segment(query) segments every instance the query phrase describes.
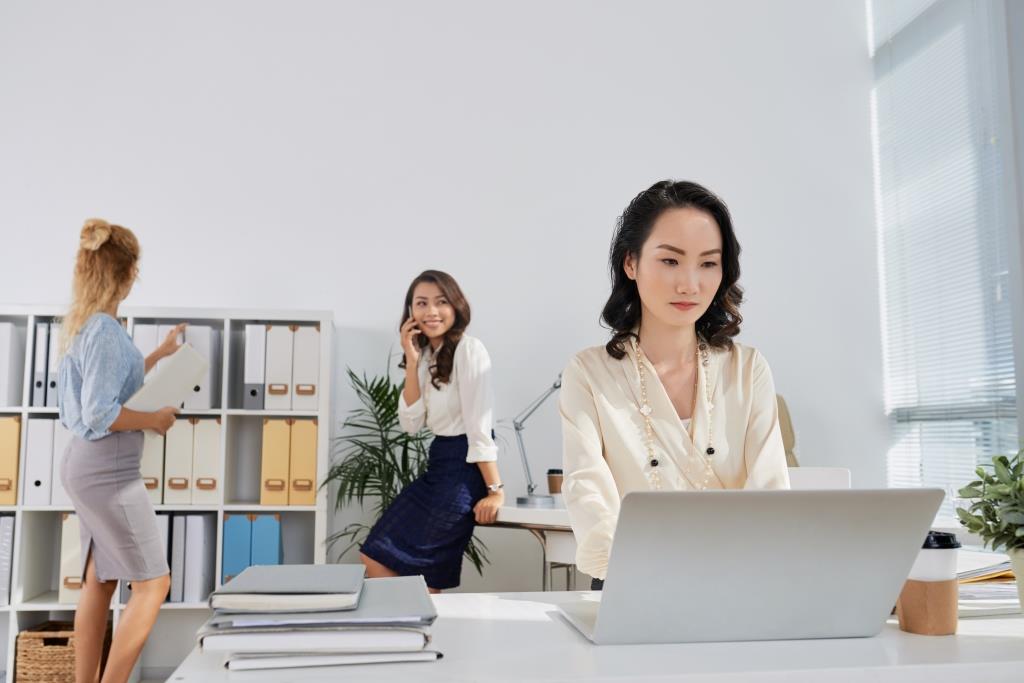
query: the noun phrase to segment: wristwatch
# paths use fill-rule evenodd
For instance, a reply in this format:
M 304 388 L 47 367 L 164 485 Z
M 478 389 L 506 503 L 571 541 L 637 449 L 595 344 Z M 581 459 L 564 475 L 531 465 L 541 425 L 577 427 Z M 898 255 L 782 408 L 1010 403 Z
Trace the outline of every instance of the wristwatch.
M 494 493 L 504 488 L 504 483 L 499 483 L 497 484 L 492 484 L 487 486 L 487 488 L 490 493 Z

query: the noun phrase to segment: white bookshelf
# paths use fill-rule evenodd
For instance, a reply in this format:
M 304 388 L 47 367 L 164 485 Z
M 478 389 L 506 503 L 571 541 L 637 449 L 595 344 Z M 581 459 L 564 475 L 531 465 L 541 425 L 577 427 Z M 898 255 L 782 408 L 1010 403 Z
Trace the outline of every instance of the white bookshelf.
M 157 513 L 207 513 L 216 516 L 215 586 L 221 585 L 224 513 L 280 513 L 283 563 L 322 563 L 326 561 L 327 493 L 318 487 L 327 474 L 331 437 L 331 389 L 333 346 L 333 320 L 330 312 L 236 309 L 123 307 L 119 312 L 130 336 L 136 323 L 175 324 L 179 322 L 208 325 L 220 330 L 220 395 L 213 410 L 183 410 L 180 416 L 220 418 L 221 500 L 215 505 L 155 505 Z M 75 605 L 58 603 L 60 520 L 69 506 L 22 506 L 28 418 L 56 418 L 58 409 L 31 407 L 33 340 L 36 322 L 48 322 L 64 314 L 64 309 L 54 306 L 0 306 L 0 322 L 13 322 L 24 340 L 25 356 L 21 406 L 0 406 L 0 417 L 20 416 L 21 428 L 17 506 L 0 506 L 0 514 L 15 516 L 10 606 L 0 606 L 0 664 L 7 674 L 0 681 L 13 683 L 16 637 L 19 631 L 49 620 L 73 620 Z M 320 329 L 318 409 L 314 411 L 249 410 L 241 409 L 245 325 L 250 323 L 316 325 Z M 259 505 L 260 449 L 264 418 L 315 418 L 317 422 L 317 492 L 315 505 Z M 193 648 L 195 631 L 210 616 L 207 604 L 165 603 L 131 680 L 165 679 Z M 118 587 L 111 610 L 115 630 L 123 610 Z

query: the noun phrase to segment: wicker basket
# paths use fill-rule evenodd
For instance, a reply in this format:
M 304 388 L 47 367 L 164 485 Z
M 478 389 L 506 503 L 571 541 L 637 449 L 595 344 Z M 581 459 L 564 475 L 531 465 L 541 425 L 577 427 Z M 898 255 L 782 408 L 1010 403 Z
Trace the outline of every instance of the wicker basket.
M 17 635 L 15 670 L 15 683 L 74 683 L 75 664 L 73 622 L 46 622 L 21 632 Z M 111 626 L 108 622 L 102 659 L 104 664 L 108 653 L 111 637 Z

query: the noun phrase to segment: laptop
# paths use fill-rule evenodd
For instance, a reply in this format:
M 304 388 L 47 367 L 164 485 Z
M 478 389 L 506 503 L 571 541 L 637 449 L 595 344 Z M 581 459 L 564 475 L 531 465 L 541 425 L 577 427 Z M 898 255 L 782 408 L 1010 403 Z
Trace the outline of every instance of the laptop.
M 628 644 L 864 637 L 877 635 L 889 616 L 944 496 L 942 489 L 659 492 L 630 493 L 623 499 L 603 591 L 598 602 L 589 595 L 559 606 L 566 618 L 594 644 Z

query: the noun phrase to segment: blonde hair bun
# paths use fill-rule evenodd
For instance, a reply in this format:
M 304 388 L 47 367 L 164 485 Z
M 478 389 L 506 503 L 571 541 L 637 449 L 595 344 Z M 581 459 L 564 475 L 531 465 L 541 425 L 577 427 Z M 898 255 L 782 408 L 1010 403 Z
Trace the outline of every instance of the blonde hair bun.
M 82 249 L 90 251 L 96 251 L 111 238 L 112 231 L 112 227 L 107 221 L 97 218 L 87 219 L 82 229 L 80 240 L 80 245 Z

